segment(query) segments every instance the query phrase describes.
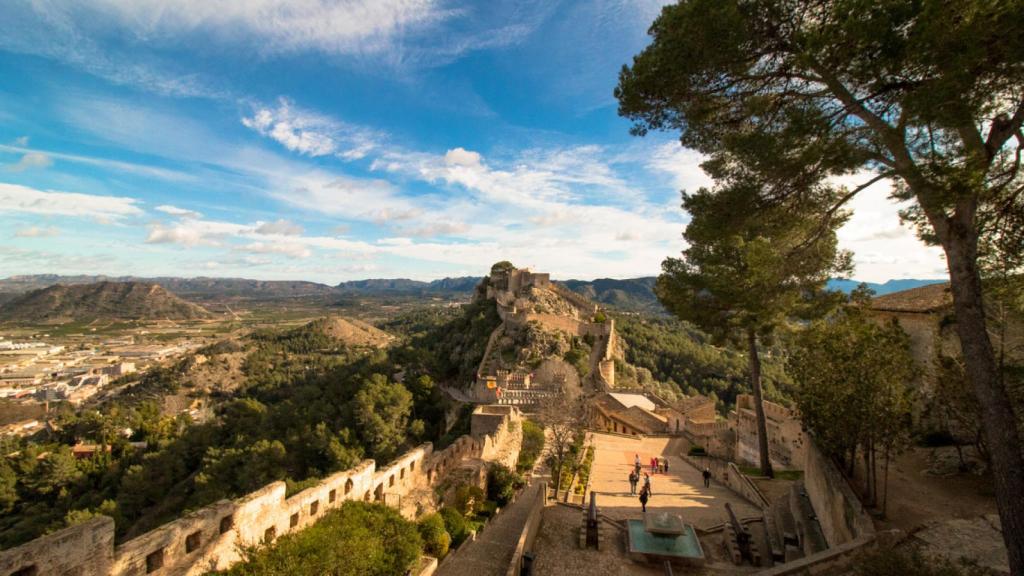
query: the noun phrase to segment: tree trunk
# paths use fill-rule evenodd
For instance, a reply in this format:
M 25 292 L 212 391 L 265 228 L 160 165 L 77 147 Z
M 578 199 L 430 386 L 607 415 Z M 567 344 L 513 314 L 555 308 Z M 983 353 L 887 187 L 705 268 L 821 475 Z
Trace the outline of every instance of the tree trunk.
M 889 479 L 890 450 L 887 445 L 885 451 L 884 472 L 884 492 L 882 501 L 881 512 L 883 519 L 887 513 L 888 479 Z
M 766 416 L 764 411 L 761 381 L 761 370 L 757 344 L 757 336 L 753 329 L 749 329 L 747 334 L 749 347 L 749 360 L 750 382 L 753 393 L 757 421 L 760 463 L 761 475 L 771 478 L 775 476 L 771 467 L 768 441 Z
M 966 373 L 981 407 L 983 431 L 987 448 L 990 455 L 996 497 L 1011 573 L 1017 576 L 1024 575 L 1024 455 L 1021 450 L 1018 422 L 1005 386 L 998 369 L 991 341 L 987 330 L 980 273 L 977 266 L 977 235 L 973 228 L 955 220 L 942 241 L 949 267 L 957 331 L 960 340 Z

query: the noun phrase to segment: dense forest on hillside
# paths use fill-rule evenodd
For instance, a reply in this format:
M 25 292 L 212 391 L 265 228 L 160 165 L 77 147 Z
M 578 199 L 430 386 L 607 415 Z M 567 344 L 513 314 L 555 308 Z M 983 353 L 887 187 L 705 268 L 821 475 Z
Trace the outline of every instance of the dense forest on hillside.
M 115 518 L 119 540 L 131 538 L 178 516 L 183 511 L 249 492 L 276 480 L 285 480 L 293 493 L 331 473 L 351 467 L 366 457 L 386 462 L 404 450 L 424 441 L 446 441 L 452 437 L 444 427 L 447 402 L 433 382 L 470 377 L 480 359 L 488 335 L 496 324 L 493 304 L 480 303 L 441 312 L 418 311 L 390 323 L 402 340 L 388 349 L 349 346 L 312 325 L 298 329 L 257 331 L 239 342 L 225 342 L 199 350 L 212 363 L 221 362 L 222 355 L 245 351 L 244 382 L 229 395 L 211 399 L 216 402 L 216 417 L 205 423 L 192 423 L 186 415 L 171 417 L 160 415 L 159 400 L 165 394 L 188 391 L 191 357 L 141 376 L 121 395 L 94 410 L 66 410 L 57 417 L 55 436 L 39 444 L 8 440 L 3 453 L 16 455 L 0 461 L 0 546 L 5 548 L 103 513 Z M 105 445 L 91 458 L 75 459 L 69 447 L 78 442 Z
M 616 318 L 616 328 L 625 345 L 626 361 L 636 367 L 649 370 L 657 381 L 667 383 L 688 395 L 701 394 L 714 397 L 718 402 L 719 410 L 723 411 L 734 404 L 737 394 L 750 392 L 746 359 L 743 354 L 729 347 L 715 345 L 709 336 L 687 323 L 668 317 L 647 317 L 621 316 Z M 781 360 L 772 357 L 770 347 L 764 354 L 762 367 L 766 397 L 770 400 L 788 403 L 793 383 L 785 373 Z

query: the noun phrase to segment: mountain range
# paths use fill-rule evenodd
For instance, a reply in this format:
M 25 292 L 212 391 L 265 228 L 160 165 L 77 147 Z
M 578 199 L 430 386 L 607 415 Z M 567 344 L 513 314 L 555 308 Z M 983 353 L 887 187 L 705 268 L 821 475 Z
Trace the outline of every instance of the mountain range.
M 165 277 L 150 278 L 128 277 L 39 275 L 0 278 L 0 302 L 8 301 L 23 293 L 59 284 L 64 285 L 90 284 L 100 282 L 141 282 L 158 284 L 174 294 L 193 300 L 202 300 L 227 297 L 257 300 L 313 297 L 329 299 L 340 296 L 382 296 L 467 298 L 482 278 L 469 276 L 427 281 L 397 278 L 389 279 L 369 279 L 343 282 L 335 286 L 305 281 L 266 281 L 236 278 L 187 278 Z M 561 282 L 567 287 L 597 302 L 619 310 L 655 312 L 662 310 L 653 292 L 656 276 L 628 279 L 565 280 Z M 866 283 L 878 296 L 938 282 L 943 280 L 895 279 L 882 283 Z M 829 281 L 828 288 L 848 293 L 859 285 L 859 280 L 834 279 Z
M 118 282 L 105 281 L 89 284 L 56 284 L 27 292 L 8 301 L 0 307 L 0 320 L 16 322 L 34 322 L 55 323 L 104 319 L 187 320 L 207 318 L 212 315 L 201 306 L 184 300 L 157 284 L 141 282 Z

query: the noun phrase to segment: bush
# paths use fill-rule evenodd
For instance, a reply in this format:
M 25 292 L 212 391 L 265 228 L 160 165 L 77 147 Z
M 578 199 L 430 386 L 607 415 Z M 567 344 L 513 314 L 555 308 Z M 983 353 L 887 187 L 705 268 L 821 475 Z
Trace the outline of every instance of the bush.
M 447 555 L 452 539 L 446 529 L 445 521 L 439 513 L 427 514 L 418 521 L 418 529 L 421 537 L 424 543 L 424 548 L 427 553 L 440 560 Z
M 352 501 L 335 510 L 329 512 L 317 523 L 304 530 L 283 536 L 272 544 L 245 549 L 243 561 L 222 574 L 230 576 L 266 576 L 282 574 L 329 574 L 333 576 L 390 576 L 404 573 L 421 555 L 423 543 L 415 525 L 401 517 L 397 511 L 381 505 Z
M 517 466 L 518 470 L 523 471 L 532 469 L 536 461 L 543 449 L 545 442 L 544 429 L 537 424 L 529 420 L 522 420 L 522 426 L 523 438 Z
M 701 446 L 694 445 L 690 447 L 688 454 L 692 456 L 706 456 L 706 450 Z
M 469 527 L 463 514 L 453 507 L 446 506 L 441 509 L 440 514 L 442 518 L 447 532 L 450 536 L 452 546 L 458 547 L 468 537 L 469 531 Z
M 514 472 L 510 469 L 500 464 L 495 464 L 488 469 L 487 484 L 487 499 L 496 502 L 498 506 L 506 506 L 513 497 L 516 489 L 522 484 L 521 478 Z

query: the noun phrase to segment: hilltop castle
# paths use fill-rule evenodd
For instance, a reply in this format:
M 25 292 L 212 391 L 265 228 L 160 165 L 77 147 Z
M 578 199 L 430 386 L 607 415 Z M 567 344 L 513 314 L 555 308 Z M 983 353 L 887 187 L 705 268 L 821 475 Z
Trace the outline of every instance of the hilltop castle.
M 599 390 L 609 390 L 615 388 L 615 357 L 621 355 L 617 341 L 614 320 L 606 316 L 596 303 L 550 280 L 549 273 L 538 273 L 525 269 L 518 269 L 505 262 L 493 266 L 490 276 L 485 278 L 483 296 L 494 301 L 502 323 L 491 333 L 472 393 L 476 402 L 523 405 L 533 405 L 562 392 L 568 383 L 579 379 L 575 369 L 558 359 L 552 359 L 540 364 L 536 370 L 528 371 L 518 363 L 502 361 L 501 347 L 507 336 L 534 327 L 549 333 L 557 333 L 570 341 L 574 338 L 585 339 L 591 348 L 587 381 L 578 383 Z

